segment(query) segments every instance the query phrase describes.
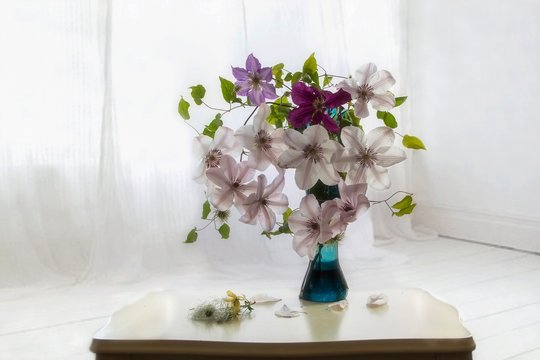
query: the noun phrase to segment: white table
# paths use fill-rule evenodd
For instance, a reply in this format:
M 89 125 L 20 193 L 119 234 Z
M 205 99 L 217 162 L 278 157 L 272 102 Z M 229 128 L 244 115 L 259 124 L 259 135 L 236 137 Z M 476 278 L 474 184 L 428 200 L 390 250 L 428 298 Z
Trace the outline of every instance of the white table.
M 208 297 L 199 295 L 174 293 L 168 291 L 152 293 L 133 304 L 126 306 L 113 314 L 108 324 L 94 335 L 91 347 L 98 360 L 171 359 L 308 359 L 359 359 L 460 360 L 471 359 L 475 344 L 471 334 L 463 327 L 455 308 L 436 299 L 426 292 L 418 289 L 386 290 L 389 300 L 388 305 L 378 308 L 369 308 L 365 306 L 369 292 L 350 291 L 348 298 L 349 305 L 343 312 L 329 311 L 325 304 L 307 302 L 297 299 L 297 292 L 292 290 L 272 291 L 270 295 L 283 298 L 282 302 L 256 305 L 251 317 L 222 324 L 193 321 L 188 318 L 189 309 Z M 295 318 L 278 318 L 273 313 L 285 303 L 291 308 L 301 308 L 307 313 Z M 226 288 L 210 292 L 216 297 L 224 296 Z

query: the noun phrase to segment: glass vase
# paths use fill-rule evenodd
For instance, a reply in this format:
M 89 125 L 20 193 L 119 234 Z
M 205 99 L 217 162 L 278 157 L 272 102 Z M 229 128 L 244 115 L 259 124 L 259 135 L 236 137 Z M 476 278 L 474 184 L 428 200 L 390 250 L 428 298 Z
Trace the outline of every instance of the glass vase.
M 310 261 L 307 271 L 305 275 L 300 294 L 301 299 L 317 302 L 333 302 L 343 300 L 347 297 L 348 286 L 339 263 L 338 252 L 338 241 L 331 239 L 328 243 L 318 245 L 318 250 L 313 260 Z
M 315 256 L 310 262 L 304 278 L 300 294 L 300 299 L 317 302 L 333 302 L 343 300 L 347 297 L 348 286 L 339 262 L 338 251 L 338 240 L 332 239 L 324 244 L 319 244 Z M 316 185 L 307 191 L 308 194 L 313 194 L 317 199 L 321 203 L 327 200 L 331 200 L 340 196 L 339 191 L 337 186 L 328 186 L 319 181 Z

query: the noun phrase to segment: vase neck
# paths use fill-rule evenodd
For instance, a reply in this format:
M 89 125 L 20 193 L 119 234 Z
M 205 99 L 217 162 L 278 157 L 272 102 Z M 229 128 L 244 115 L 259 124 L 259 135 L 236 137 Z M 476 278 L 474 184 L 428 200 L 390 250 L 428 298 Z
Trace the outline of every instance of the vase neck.
M 324 244 L 319 244 L 317 257 L 319 257 L 321 262 L 330 262 L 337 261 L 338 259 L 338 242 L 334 240 L 330 240 L 330 241 Z

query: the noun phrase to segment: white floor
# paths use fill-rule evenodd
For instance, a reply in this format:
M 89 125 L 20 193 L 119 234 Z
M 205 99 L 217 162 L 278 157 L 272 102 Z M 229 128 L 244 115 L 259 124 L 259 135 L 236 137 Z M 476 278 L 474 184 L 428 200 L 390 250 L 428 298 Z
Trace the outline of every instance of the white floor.
M 382 246 L 388 251 L 408 255 L 408 263 L 383 267 L 373 264 L 362 267 L 352 276 L 355 286 L 367 289 L 381 289 L 395 287 L 417 287 L 426 289 L 436 296 L 457 307 L 467 328 L 472 332 L 478 348 L 474 353 L 474 360 L 492 360 L 505 359 L 540 360 L 540 256 L 526 253 L 449 239 L 439 239 L 432 241 L 417 242 L 403 241 Z M 165 278 L 151 278 L 139 283 L 118 285 L 89 284 L 49 289 L 30 288 L 0 290 L 0 360 L 29 359 L 94 359 L 88 349 L 93 333 L 103 325 L 114 310 L 139 298 L 147 292 L 159 288 L 173 287 L 179 278 L 173 276 Z

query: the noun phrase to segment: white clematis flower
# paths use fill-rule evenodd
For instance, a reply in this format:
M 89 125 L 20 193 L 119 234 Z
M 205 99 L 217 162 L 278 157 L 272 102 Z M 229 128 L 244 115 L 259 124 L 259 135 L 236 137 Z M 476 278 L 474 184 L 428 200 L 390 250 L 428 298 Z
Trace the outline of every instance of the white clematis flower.
M 257 188 L 255 193 L 250 194 L 246 199 L 243 205 L 245 212 L 240 221 L 250 224 L 260 223 L 264 231 L 271 231 L 276 222 L 276 216 L 273 210 L 282 213 L 286 211 L 288 207 L 288 201 L 287 196 L 281 193 L 285 184 L 284 176 L 281 172 L 267 187 L 267 178 L 263 173 L 258 176 Z
M 339 175 L 330 161 L 334 153 L 340 151 L 341 145 L 334 140 L 330 140 L 328 133 L 323 126 L 319 125 L 309 126 L 303 133 L 293 129 L 286 129 L 284 137 L 285 142 L 290 148 L 284 151 L 280 157 L 278 163 L 280 167 L 287 168 L 296 168 L 295 177 L 295 182 L 299 188 L 305 190 L 314 186 L 319 178 L 325 185 L 334 185 L 338 183 L 340 179 Z
M 349 224 L 357 220 L 358 217 L 366 212 L 370 208 L 370 203 L 368 199 L 365 195 L 367 188 L 367 184 L 363 183 L 359 184 L 346 185 L 344 181 L 341 179 L 338 185 L 340 197 L 335 199 L 338 208 L 340 212 L 340 220 L 343 224 L 345 228 L 347 224 Z
M 216 131 L 213 139 L 205 135 L 200 135 L 194 138 L 194 152 L 202 158 L 201 163 L 198 165 L 194 179 L 197 183 L 205 183 L 207 179 L 206 174 L 207 169 L 220 166 L 221 160 L 224 154 L 233 155 L 237 155 L 240 151 L 240 145 L 236 140 L 232 129 L 222 126 Z
M 294 234 L 293 245 L 294 250 L 301 256 L 307 255 L 311 261 L 316 253 L 317 244 L 323 244 L 335 236 L 340 232 L 339 225 L 339 214 L 335 200 L 326 201 L 320 206 L 316 198 L 312 193 L 302 198 L 299 209 L 294 211 L 289 217 L 288 222 L 289 227 Z
M 362 129 L 352 126 L 347 126 L 342 129 L 341 136 L 345 149 L 335 155 L 333 159 L 334 165 L 338 171 L 347 172 L 346 183 L 351 184 L 367 183 L 373 188 L 377 190 L 382 190 L 390 187 L 390 181 L 387 168 L 406 159 L 406 155 L 404 151 L 397 147 L 393 146 L 395 136 L 393 130 L 384 126 L 373 129 L 366 137 Z
M 208 178 L 215 186 L 209 197 L 210 203 L 216 208 L 221 211 L 228 210 L 233 204 L 240 207 L 250 193 L 255 191 L 256 185 L 254 181 L 251 181 L 254 175 L 255 170 L 249 167 L 246 161 L 238 163 L 230 155 L 223 155 L 221 162 L 220 167 L 214 167 L 210 168 L 205 172 Z
M 336 86 L 342 89 L 350 94 L 352 99 L 357 101 L 354 106 L 356 116 L 363 119 L 369 115 L 367 104 L 370 103 L 374 109 L 382 111 L 387 111 L 393 108 L 395 104 L 395 99 L 393 94 L 387 90 L 395 84 L 395 80 L 389 72 L 385 70 L 377 71 L 377 66 L 371 62 L 360 67 L 355 74 L 355 78 L 345 79 Z
M 271 125 L 266 120 L 270 114 L 270 107 L 263 102 L 260 106 L 254 118 L 253 125 L 247 125 L 243 126 L 236 131 L 235 135 L 244 147 L 249 150 L 248 161 L 249 166 L 260 171 L 266 170 L 270 164 L 276 165 L 279 157 L 286 147 L 283 141 L 283 128 L 276 129 Z

